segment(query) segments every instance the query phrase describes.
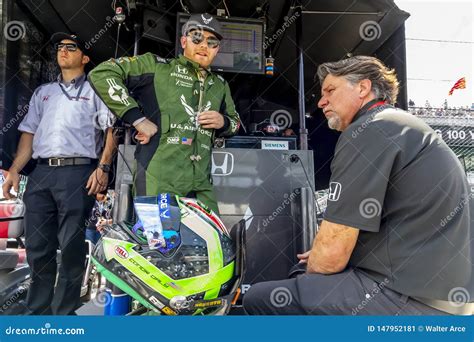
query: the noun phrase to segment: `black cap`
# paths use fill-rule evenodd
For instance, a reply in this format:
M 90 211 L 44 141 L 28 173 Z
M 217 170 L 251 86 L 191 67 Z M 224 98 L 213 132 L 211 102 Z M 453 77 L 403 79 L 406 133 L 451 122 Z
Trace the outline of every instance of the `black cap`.
M 71 40 L 74 41 L 82 52 L 86 52 L 87 50 L 84 43 L 78 36 L 74 34 L 70 34 L 62 32 L 56 32 L 58 33 L 54 33 L 51 37 L 51 41 L 53 45 L 60 42 L 65 39 Z
M 201 14 L 193 14 L 189 19 L 183 26 L 182 33 L 183 35 L 187 35 L 192 29 L 204 30 L 213 33 L 219 40 L 223 39 L 222 30 L 221 26 L 217 18 L 207 13 Z

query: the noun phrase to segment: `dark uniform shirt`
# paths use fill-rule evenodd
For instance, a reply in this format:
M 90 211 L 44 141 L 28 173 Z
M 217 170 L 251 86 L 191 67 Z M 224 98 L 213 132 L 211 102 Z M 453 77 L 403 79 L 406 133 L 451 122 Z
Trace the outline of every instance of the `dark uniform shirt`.
M 349 127 L 343 131 L 338 141 L 331 169 L 330 193 L 325 219 L 332 222 L 360 229 L 360 235 L 348 265 L 365 270 L 374 280 L 387 283 L 387 287 L 409 296 L 443 300 L 454 300 L 449 297 L 453 289 L 463 288 L 470 298 L 474 298 L 471 243 L 472 223 L 469 207 L 471 196 L 467 180 L 459 160 L 442 139 L 423 121 L 404 111 L 373 101 L 360 110 Z

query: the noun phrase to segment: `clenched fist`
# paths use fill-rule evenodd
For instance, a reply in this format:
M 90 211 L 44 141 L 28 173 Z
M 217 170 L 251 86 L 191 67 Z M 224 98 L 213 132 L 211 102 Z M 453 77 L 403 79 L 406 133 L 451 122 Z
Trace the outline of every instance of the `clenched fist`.
M 154 124 L 154 123 L 147 119 L 146 119 L 138 123 L 135 127 L 138 132 L 136 136 L 136 138 L 140 143 L 141 144 L 145 144 L 149 143 L 150 139 L 157 133 L 158 129 L 157 125 Z
M 210 129 L 219 129 L 223 127 L 225 122 L 224 120 L 224 116 L 218 112 L 216 111 L 204 111 L 206 112 L 201 112 L 198 117 L 198 123 L 203 127 L 201 128 Z

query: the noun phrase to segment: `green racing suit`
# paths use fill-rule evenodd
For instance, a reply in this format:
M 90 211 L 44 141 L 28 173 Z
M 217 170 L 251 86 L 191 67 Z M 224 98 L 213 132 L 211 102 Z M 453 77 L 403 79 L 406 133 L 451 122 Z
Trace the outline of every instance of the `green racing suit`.
M 184 196 L 193 195 L 218 214 L 217 204 L 212 190 L 211 173 L 211 149 L 215 136 L 229 136 L 237 133 L 240 123 L 228 84 L 222 77 L 208 70 L 202 76 L 198 64 L 181 55 L 174 59 L 164 59 L 153 54 L 147 53 L 139 56 L 111 59 L 100 64 L 90 72 L 88 78 L 96 93 L 116 116 L 130 124 L 141 118 L 146 117 L 158 126 L 158 132 L 150 140 L 148 144 L 137 144 L 135 156 L 136 162 L 134 173 L 134 195 L 150 196 L 166 192 Z M 198 113 L 210 110 L 217 111 L 224 116 L 224 127 L 218 130 L 201 128 L 196 121 Z

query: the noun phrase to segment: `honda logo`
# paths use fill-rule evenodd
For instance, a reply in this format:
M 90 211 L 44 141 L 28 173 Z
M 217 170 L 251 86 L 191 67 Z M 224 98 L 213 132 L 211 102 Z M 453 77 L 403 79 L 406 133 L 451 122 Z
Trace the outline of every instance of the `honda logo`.
M 225 176 L 229 175 L 233 172 L 234 164 L 234 157 L 231 153 L 225 152 L 212 152 L 212 165 L 211 174 L 214 176 Z
M 188 74 L 188 71 L 186 67 L 178 65 L 176 65 L 176 71 L 179 73 L 184 74 Z
M 337 201 L 339 198 L 341 193 L 341 189 L 342 187 L 340 183 L 336 182 L 331 182 L 329 185 L 329 191 L 328 200 L 331 201 Z

